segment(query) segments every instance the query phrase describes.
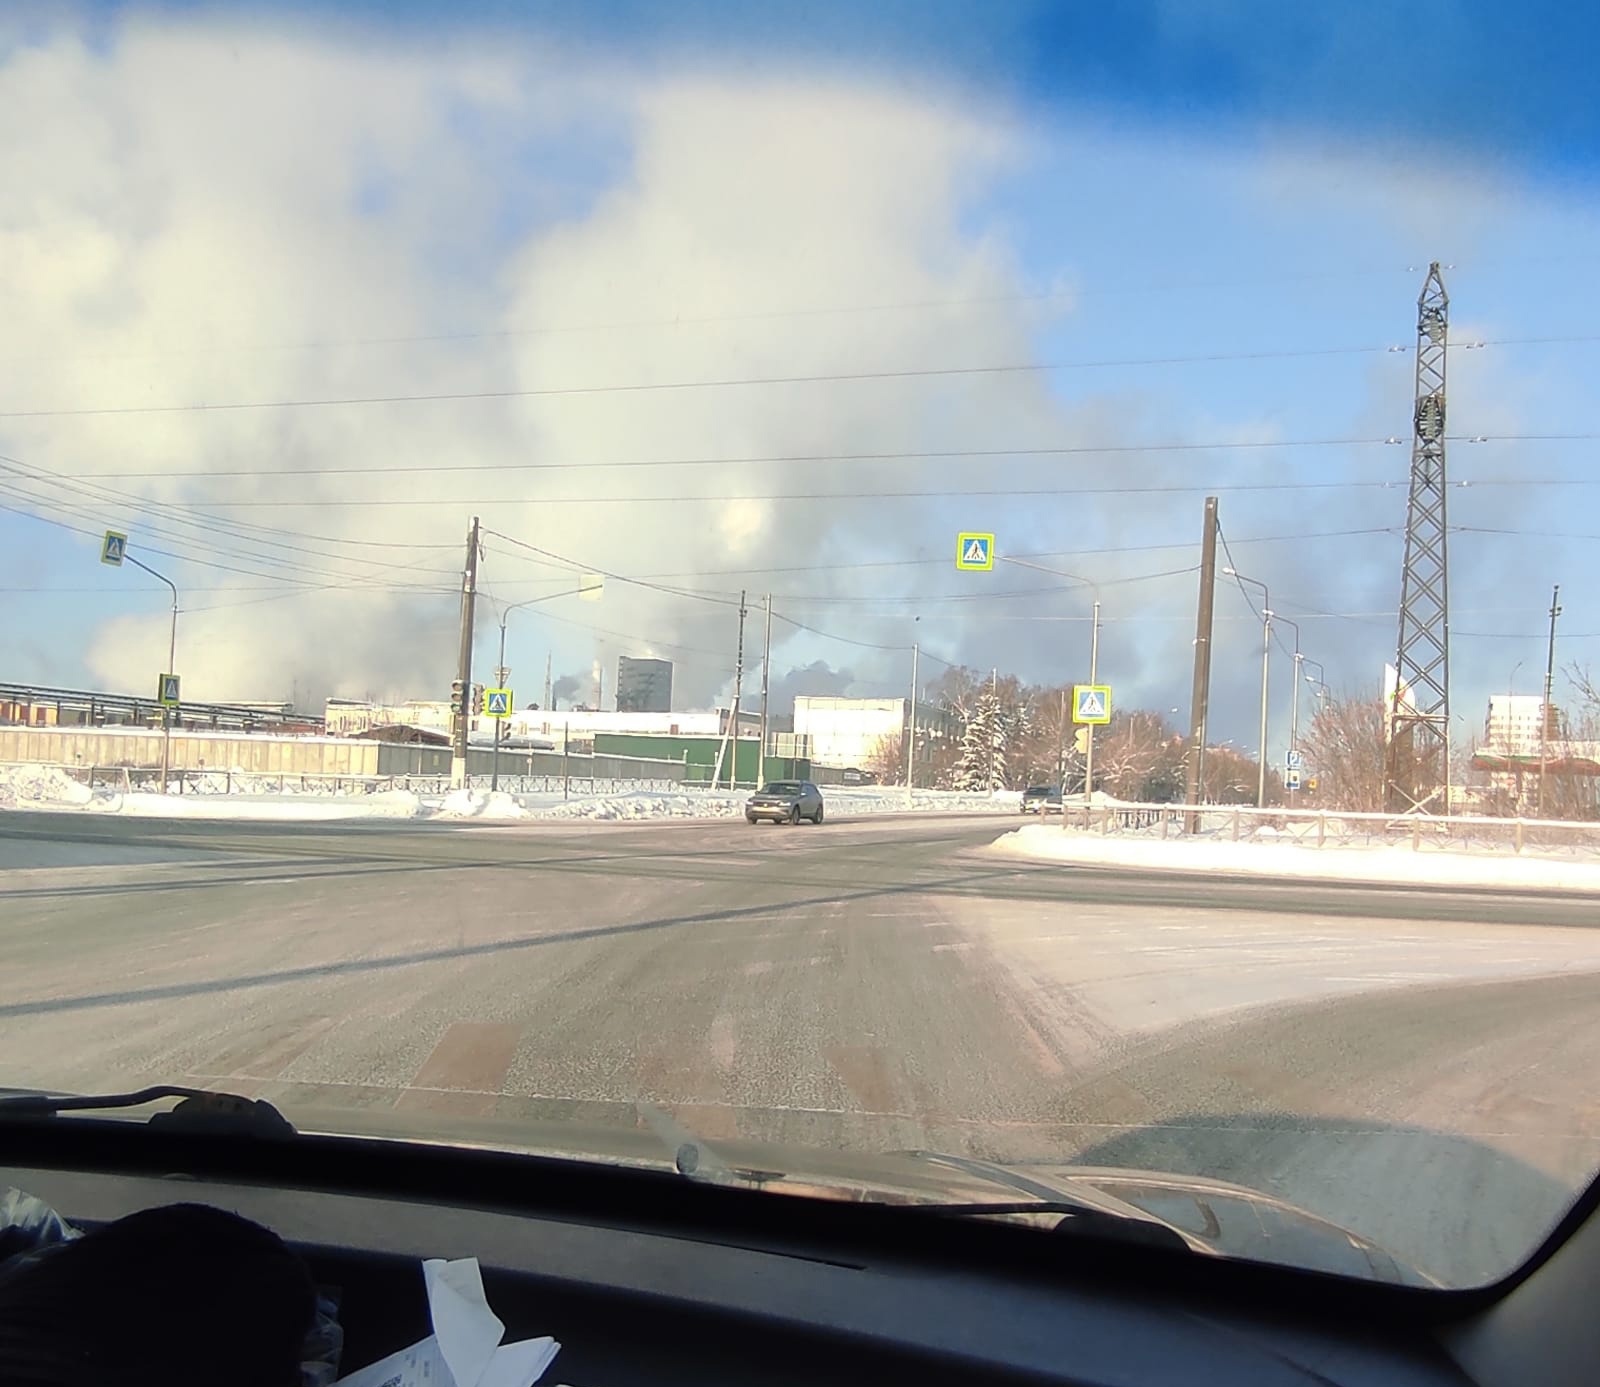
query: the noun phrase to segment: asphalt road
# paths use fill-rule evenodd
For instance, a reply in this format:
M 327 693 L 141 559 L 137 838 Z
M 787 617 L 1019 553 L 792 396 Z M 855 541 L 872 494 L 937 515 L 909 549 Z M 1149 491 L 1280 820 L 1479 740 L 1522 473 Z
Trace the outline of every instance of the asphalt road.
M 1372 1237 L 1427 1271 L 1461 1282 L 1498 1274 L 1525 1255 L 1600 1163 L 1600 915 L 1589 898 L 1166 876 L 1033 864 L 984 851 L 1009 821 L 909 817 L 786 829 L 731 822 L 590 825 L 240 824 L 0 813 L 0 1083 L 85 1090 L 164 1080 L 266 1095 L 296 1113 L 358 1110 L 403 1123 L 512 1122 L 636 1128 L 659 1121 L 708 1143 L 757 1141 L 834 1150 L 934 1149 L 1012 1162 L 1085 1162 L 1191 1170 L 1271 1190 Z

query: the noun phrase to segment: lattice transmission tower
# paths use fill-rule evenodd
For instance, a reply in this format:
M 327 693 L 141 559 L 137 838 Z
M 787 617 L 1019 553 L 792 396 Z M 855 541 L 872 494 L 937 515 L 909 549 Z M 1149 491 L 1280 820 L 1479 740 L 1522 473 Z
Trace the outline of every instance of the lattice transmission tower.
M 1399 626 L 1394 685 L 1387 692 L 1386 798 L 1389 812 L 1448 812 L 1450 770 L 1447 524 L 1447 491 L 1445 450 L 1448 301 L 1438 262 L 1431 263 L 1418 302 L 1414 421 L 1406 537 L 1399 608 Z

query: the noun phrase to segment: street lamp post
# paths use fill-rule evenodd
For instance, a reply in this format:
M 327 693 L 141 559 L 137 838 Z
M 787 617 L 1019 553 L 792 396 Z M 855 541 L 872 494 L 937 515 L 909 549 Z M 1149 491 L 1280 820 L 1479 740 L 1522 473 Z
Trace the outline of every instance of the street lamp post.
M 169 653 L 165 673 L 174 674 L 177 621 L 179 610 L 179 595 L 175 584 L 169 579 L 130 554 L 124 553 L 123 559 L 167 585 L 172 593 L 171 617 L 169 632 Z M 170 739 L 172 720 L 172 707 L 163 700 L 163 735 L 161 793 L 168 794 L 168 780 L 170 769 Z
M 592 600 L 599 595 L 603 580 L 592 580 L 586 576 L 583 587 L 540 596 L 504 606 L 499 625 L 499 651 L 496 678 L 502 688 L 510 672 L 505 663 L 508 619 L 511 611 L 568 596 L 580 596 Z M 504 718 L 496 718 L 491 777 L 491 792 L 497 791 L 499 762 Z M 470 690 L 464 694 L 470 698 Z
M 1261 685 L 1257 808 L 1264 808 L 1268 748 L 1270 655 L 1273 612 L 1270 605 L 1270 594 L 1265 583 L 1241 574 L 1229 566 L 1223 572 L 1241 582 L 1261 589 L 1263 596 L 1263 643 Z

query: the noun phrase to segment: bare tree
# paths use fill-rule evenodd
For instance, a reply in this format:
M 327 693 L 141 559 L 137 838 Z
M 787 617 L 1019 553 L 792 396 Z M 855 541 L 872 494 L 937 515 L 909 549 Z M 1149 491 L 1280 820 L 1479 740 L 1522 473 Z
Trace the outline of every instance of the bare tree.
M 1386 799 L 1385 712 L 1383 701 L 1377 698 L 1341 698 L 1322 701 L 1300 742 L 1308 763 L 1308 775 L 1316 779 L 1318 786 L 1315 801 L 1316 805 L 1358 812 L 1384 812 Z
M 868 752 L 864 769 L 874 774 L 879 784 L 888 785 L 901 785 L 904 780 L 905 758 L 905 737 L 903 733 L 886 733 L 877 740 Z

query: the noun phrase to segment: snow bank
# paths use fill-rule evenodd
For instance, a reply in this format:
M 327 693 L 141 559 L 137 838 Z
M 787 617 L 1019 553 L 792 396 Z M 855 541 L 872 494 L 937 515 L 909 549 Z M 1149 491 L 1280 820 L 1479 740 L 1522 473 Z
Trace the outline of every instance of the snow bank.
M 989 851 L 1029 859 L 1083 865 L 1359 882 L 1582 891 L 1600 891 L 1600 861 L 1525 855 L 1514 857 L 1441 850 L 1417 854 L 1406 844 L 1316 849 L 1285 838 L 1238 843 L 1210 838 L 1134 839 L 1062 829 L 1059 824 L 1033 825 L 1004 834 Z
M 407 790 L 345 796 L 276 794 L 268 795 L 188 795 L 145 793 L 97 795 L 92 802 L 83 806 L 88 812 L 136 817 L 270 821 L 323 821 L 365 819 L 413 819 L 424 813 L 419 797 Z
M 75 780 L 58 766 L 26 765 L 0 765 L 0 808 L 45 808 L 76 807 L 88 804 L 94 796 L 88 787 Z
M 528 817 L 528 811 L 516 797 L 501 791 L 488 792 L 480 790 L 459 789 L 448 793 L 432 812 L 435 816 L 447 818 L 472 818 L 517 819 Z

